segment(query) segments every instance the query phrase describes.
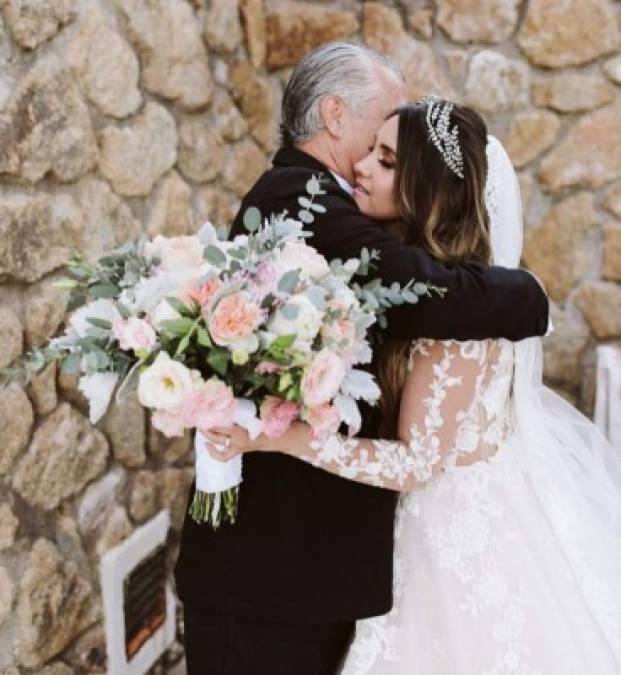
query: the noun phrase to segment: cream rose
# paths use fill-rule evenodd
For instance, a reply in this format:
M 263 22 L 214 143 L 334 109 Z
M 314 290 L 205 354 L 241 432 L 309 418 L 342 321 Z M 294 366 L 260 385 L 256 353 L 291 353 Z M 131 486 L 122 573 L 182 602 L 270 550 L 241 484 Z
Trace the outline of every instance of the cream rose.
M 296 295 L 289 298 L 285 306 L 278 309 L 268 324 L 269 331 L 277 336 L 290 335 L 296 335 L 296 345 L 303 343 L 310 343 L 317 335 L 321 327 L 322 319 L 321 313 L 305 295 Z M 295 318 L 287 318 L 287 311 L 292 311 Z
M 158 235 L 150 242 L 145 243 L 144 250 L 144 255 L 149 258 L 156 257 L 160 259 L 159 270 L 173 272 L 181 269 L 198 268 L 203 262 L 203 245 L 197 236 L 162 237 L 162 235 Z
M 307 276 L 313 279 L 319 279 L 329 273 L 329 266 L 325 258 L 321 255 L 313 248 L 302 242 L 289 242 L 283 247 L 277 263 L 278 268 L 281 273 L 294 269 L 300 269 L 303 275 Z

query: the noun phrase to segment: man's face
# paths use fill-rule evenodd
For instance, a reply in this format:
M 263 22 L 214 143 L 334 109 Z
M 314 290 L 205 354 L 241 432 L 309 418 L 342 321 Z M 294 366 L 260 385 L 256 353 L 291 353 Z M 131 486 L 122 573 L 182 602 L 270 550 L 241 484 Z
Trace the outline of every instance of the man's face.
M 384 82 L 381 95 L 368 104 L 362 116 L 358 116 L 348 108 L 345 113 L 344 124 L 344 132 L 341 141 L 346 160 L 343 169 L 349 171 L 348 175 L 343 176 L 350 184 L 354 184 L 354 165 L 367 155 L 373 146 L 376 133 L 391 111 L 407 102 L 405 94 L 405 84 L 397 82 L 391 74 L 382 78 Z

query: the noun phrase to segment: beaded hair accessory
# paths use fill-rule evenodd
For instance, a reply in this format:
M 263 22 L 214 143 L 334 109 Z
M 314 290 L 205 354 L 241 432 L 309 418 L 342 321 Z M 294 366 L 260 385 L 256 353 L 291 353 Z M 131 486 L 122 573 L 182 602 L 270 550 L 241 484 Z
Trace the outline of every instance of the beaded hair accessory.
M 429 136 L 449 168 L 460 178 L 464 179 L 462 154 L 458 139 L 459 131 L 457 124 L 450 130 L 450 114 L 454 106 L 453 102 L 440 102 L 436 97 L 425 97 L 422 101 L 426 106 L 426 119 Z

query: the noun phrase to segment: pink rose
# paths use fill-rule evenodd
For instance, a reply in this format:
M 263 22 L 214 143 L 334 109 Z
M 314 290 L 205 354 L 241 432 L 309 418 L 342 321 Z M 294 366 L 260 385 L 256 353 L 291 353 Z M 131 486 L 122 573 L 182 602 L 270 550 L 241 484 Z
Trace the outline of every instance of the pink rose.
M 196 300 L 201 307 L 206 307 L 210 301 L 222 287 L 222 283 L 219 278 L 214 276 L 203 283 L 199 283 L 197 279 L 192 279 L 186 282 L 182 287 L 179 294 L 181 300 L 186 304 L 190 304 L 191 300 Z
M 276 363 L 268 361 L 262 361 L 257 364 L 255 369 L 258 374 L 280 374 L 284 372 L 284 367 Z
M 133 316 L 128 319 L 115 319 L 112 324 L 112 334 L 119 342 L 120 348 L 125 351 L 143 349 L 151 351 L 157 341 L 157 336 L 154 329 L 148 321 Z
M 155 410 L 151 417 L 151 421 L 152 425 L 167 437 L 178 437 L 183 436 L 186 426 L 183 421 L 181 414 L 181 408 L 163 409 Z
M 316 355 L 311 363 L 306 369 L 302 378 L 301 387 L 302 396 L 306 406 L 313 408 L 329 402 L 338 392 L 346 373 L 346 368 L 342 359 L 333 352 L 327 349 L 322 349 Z
M 263 433 L 270 438 L 275 438 L 284 434 L 291 424 L 298 416 L 300 407 L 297 403 L 290 401 L 286 401 L 274 396 L 266 396 L 260 407 L 260 417 L 263 423 Z
M 243 291 L 238 291 L 222 298 L 211 312 L 208 321 L 209 329 L 214 342 L 222 346 L 228 346 L 250 336 L 258 325 L 260 321 L 261 314 L 259 306 L 251 301 L 247 293 Z
M 306 409 L 304 413 L 304 419 L 312 428 L 313 437 L 317 439 L 324 439 L 328 436 L 337 433 L 341 422 L 339 412 L 334 405 L 324 404 L 313 408 Z
M 183 402 L 181 414 L 186 427 L 195 427 L 203 431 L 207 431 L 214 426 L 230 426 L 233 422 L 233 416 L 236 410 L 237 402 L 231 389 L 221 381 L 216 378 L 211 378 L 196 384 L 193 390 L 188 393 Z

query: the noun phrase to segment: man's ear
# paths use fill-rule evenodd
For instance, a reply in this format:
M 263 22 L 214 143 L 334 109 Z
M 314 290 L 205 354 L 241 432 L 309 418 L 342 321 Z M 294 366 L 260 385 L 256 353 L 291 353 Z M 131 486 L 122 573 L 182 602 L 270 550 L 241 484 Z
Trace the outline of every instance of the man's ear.
M 320 106 L 320 112 L 325 128 L 330 135 L 336 138 L 342 138 L 343 129 L 344 103 L 338 96 L 327 96 L 322 99 Z

